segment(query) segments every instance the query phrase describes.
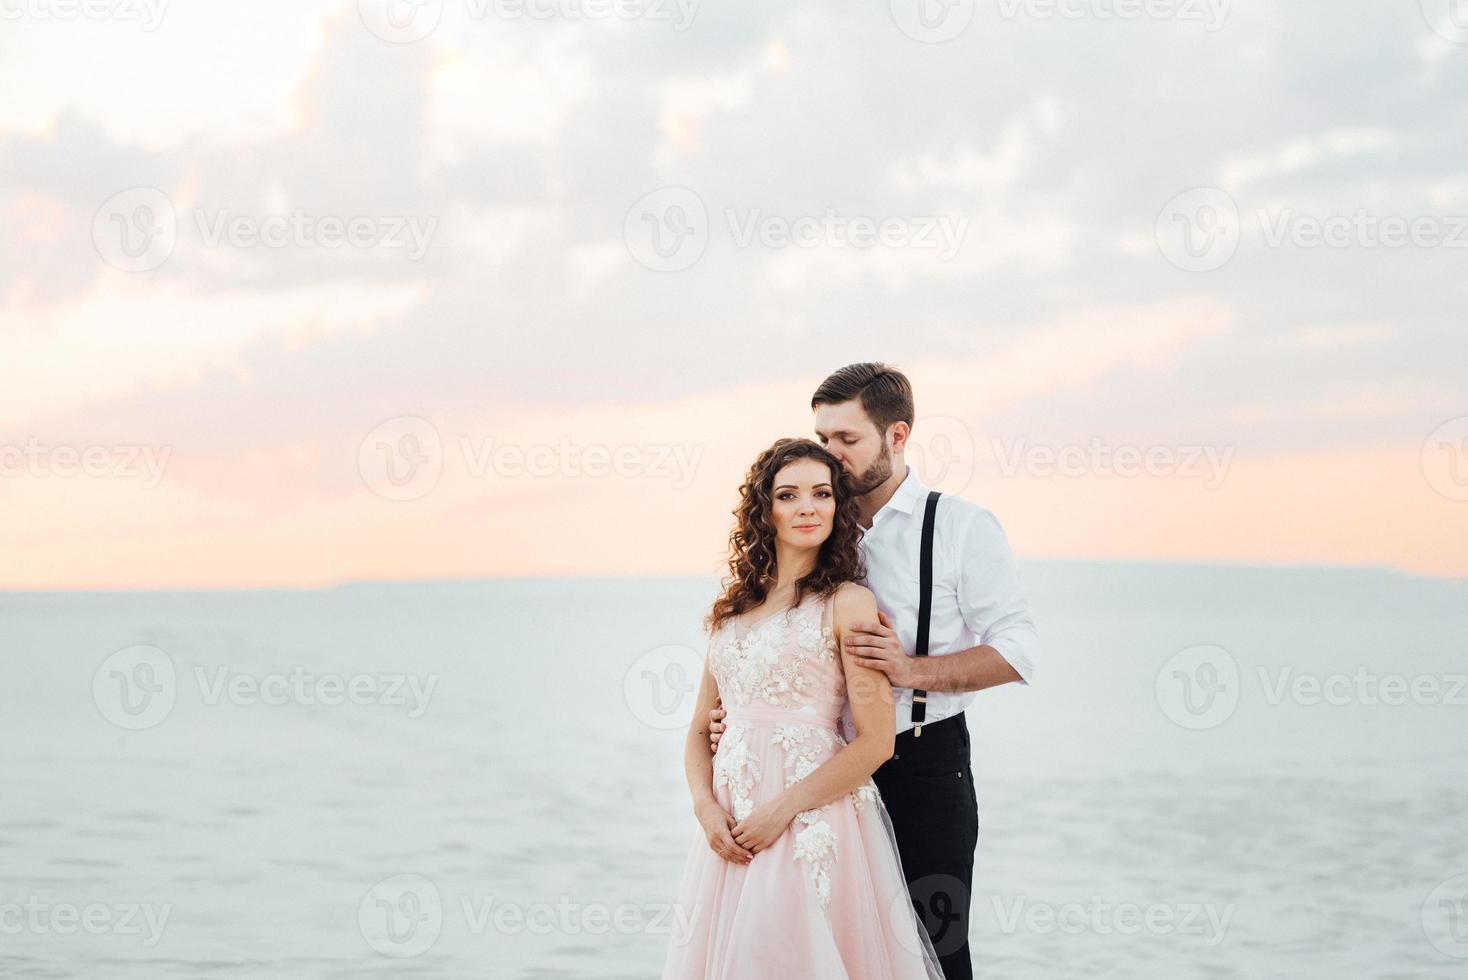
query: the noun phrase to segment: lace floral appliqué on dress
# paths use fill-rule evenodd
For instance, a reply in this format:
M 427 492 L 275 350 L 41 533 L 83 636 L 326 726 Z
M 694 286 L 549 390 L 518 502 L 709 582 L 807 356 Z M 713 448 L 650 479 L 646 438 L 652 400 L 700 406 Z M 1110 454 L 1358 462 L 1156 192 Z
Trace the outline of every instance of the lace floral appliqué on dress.
M 870 779 L 852 792 L 797 814 L 783 834 L 746 864 L 730 863 L 712 850 L 701 833 L 690 852 L 678 903 L 679 913 L 689 918 L 688 933 L 670 944 L 664 980 L 764 980 L 768 977 L 841 978 L 880 976 L 898 980 L 941 980 L 941 971 L 912 908 L 888 819 L 876 785 Z M 714 796 L 736 822 L 810 776 L 846 746 L 838 729 L 846 698 L 845 677 L 831 620 L 831 599 L 811 595 L 795 607 L 765 618 L 740 637 L 741 624 L 725 623 L 710 639 L 708 665 L 726 710 L 726 729 L 713 759 Z

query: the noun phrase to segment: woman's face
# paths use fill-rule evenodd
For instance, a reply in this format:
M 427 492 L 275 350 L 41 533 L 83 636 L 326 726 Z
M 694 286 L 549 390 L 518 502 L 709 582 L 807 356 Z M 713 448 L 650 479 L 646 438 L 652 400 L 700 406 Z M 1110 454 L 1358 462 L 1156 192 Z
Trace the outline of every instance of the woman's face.
M 771 490 L 772 518 L 778 540 L 789 546 L 804 548 L 818 547 L 832 533 L 836 506 L 831 471 L 826 464 L 814 459 L 802 458 L 788 463 L 776 473 Z

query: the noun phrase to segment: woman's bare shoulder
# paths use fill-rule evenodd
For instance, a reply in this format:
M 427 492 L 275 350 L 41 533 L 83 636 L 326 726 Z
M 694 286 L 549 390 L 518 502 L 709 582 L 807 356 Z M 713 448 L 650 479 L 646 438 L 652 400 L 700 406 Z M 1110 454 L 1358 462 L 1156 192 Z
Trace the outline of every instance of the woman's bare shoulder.
M 834 614 L 838 622 L 849 622 L 858 618 L 874 618 L 877 606 L 874 594 L 869 588 L 854 581 L 840 583 L 834 594 Z

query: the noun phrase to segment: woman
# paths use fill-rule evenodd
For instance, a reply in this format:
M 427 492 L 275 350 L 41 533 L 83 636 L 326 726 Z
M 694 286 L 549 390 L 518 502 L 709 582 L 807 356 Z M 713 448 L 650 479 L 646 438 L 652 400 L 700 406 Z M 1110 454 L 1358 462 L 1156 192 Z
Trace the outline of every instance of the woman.
M 672 938 L 663 973 L 664 980 L 866 980 L 941 980 L 941 969 L 911 905 L 884 805 L 870 776 L 893 752 L 896 716 L 886 675 L 858 665 L 840 653 L 840 639 L 852 623 L 877 619 L 876 599 L 856 581 L 862 577 L 856 503 L 837 460 L 810 439 L 781 439 L 759 456 L 747 475 L 730 540 L 729 581 L 708 615 L 709 651 L 685 748 L 685 767 L 696 816 L 707 838 L 692 845 L 680 885 L 678 919 L 689 927 Z M 714 753 L 709 751 L 708 713 L 718 699 L 727 711 L 727 729 Z M 837 728 L 848 699 L 857 735 L 847 744 Z

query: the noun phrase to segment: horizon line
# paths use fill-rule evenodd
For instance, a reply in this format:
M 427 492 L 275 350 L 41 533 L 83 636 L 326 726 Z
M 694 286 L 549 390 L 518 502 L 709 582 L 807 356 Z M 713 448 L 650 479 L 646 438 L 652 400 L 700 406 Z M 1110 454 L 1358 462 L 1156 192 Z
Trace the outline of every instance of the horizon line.
M 40 595 L 185 594 L 267 592 L 323 592 L 339 589 L 379 586 L 442 585 L 520 582 L 604 582 L 678 580 L 718 580 L 721 573 L 698 573 L 678 572 L 661 574 L 631 573 L 506 575 L 488 574 L 470 577 L 390 579 L 350 579 L 316 585 L 269 584 L 203 587 L 172 586 L 162 587 L 88 587 L 36 588 L 0 586 L 0 596 Z M 1349 572 L 1386 574 L 1409 579 L 1453 583 L 1468 583 L 1468 576 L 1437 575 L 1410 570 L 1384 563 L 1333 563 L 1230 561 L 1190 561 L 1138 558 L 1080 558 L 1051 557 L 1021 559 L 1021 573 L 1030 565 L 1158 566 L 1274 573 L 1297 571 Z

